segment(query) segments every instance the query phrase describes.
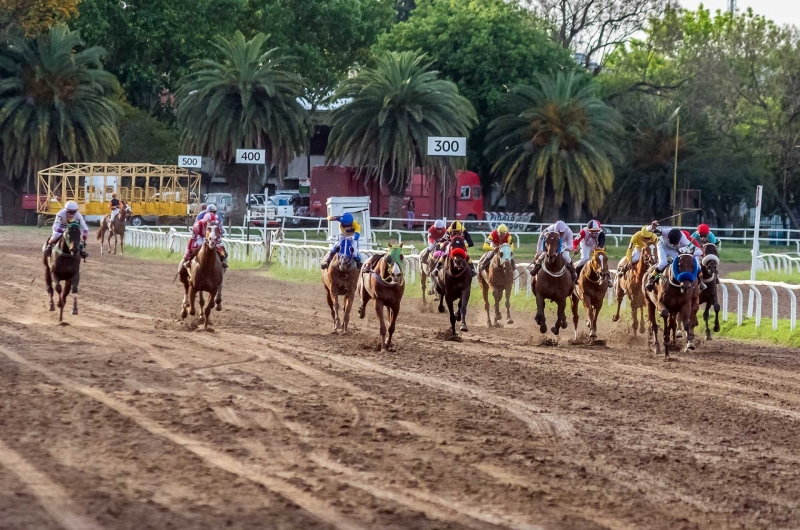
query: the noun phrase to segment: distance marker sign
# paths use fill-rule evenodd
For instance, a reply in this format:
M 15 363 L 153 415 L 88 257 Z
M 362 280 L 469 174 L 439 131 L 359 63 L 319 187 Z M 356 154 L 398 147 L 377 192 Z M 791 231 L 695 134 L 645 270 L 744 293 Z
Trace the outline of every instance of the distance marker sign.
M 261 165 L 265 164 L 265 150 L 259 149 L 237 149 L 236 154 L 236 164 L 248 164 Z
M 466 156 L 466 137 L 428 137 L 427 146 L 427 156 L 435 156 L 462 157 Z
M 180 155 L 178 158 L 178 167 L 185 168 L 191 168 L 200 169 L 202 165 L 202 157 L 198 156 L 188 155 Z

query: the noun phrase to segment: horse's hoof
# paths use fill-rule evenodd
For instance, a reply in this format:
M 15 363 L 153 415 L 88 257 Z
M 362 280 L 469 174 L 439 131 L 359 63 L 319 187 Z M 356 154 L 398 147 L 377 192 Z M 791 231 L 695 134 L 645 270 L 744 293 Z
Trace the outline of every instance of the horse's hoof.
M 221 303 L 220 305 L 219 303 L 215 305 L 215 310 L 217 311 L 221 311 L 222 309 Z
M 540 332 L 540 333 L 544 334 L 547 332 L 547 328 L 545 324 L 540 324 L 539 328 Z
M 590 332 L 589 337 L 592 339 L 596 339 L 597 337 L 597 335 L 594 331 Z
M 560 329 L 558 326 L 553 326 L 555 327 L 551 328 L 552 333 L 557 336 L 559 335 Z
M 683 332 L 681 330 L 677 330 L 675 336 L 676 339 L 683 338 Z
M 510 318 L 509 318 L 506 323 L 509 325 L 513 325 L 514 324 L 514 320 Z
M 688 351 L 694 351 L 695 349 L 695 345 L 693 341 L 689 340 L 686 345 L 685 350 Z
M 189 312 L 190 315 L 192 316 L 196 316 L 196 314 L 197 314 L 195 309 L 191 309 Z
M 591 322 L 588 320 L 585 321 L 585 326 L 588 328 L 592 327 L 591 326 Z
M 458 312 L 455 316 L 457 322 L 460 322 L 462 320 L 460 312 L 459 314 Z
M 560 328 L 562 329 L 566 329 L 568 325 L 566 320 L 561 324 Z
M 441 313 L 445 313 L 445 308 L 440 306 L 439 308 L 438 306 L 438 312 Z
M 460 327 L 460 331 L 464 332 L 468 332 L 469 331 L 467 325 L 464 323 L 462 323 Z
M 55 311 L 55 307 L 53 303 L 54 302 L 50 302 L 49 309 L 49 311 Z
M 358 310 L 358 314 L 361 319 L 365 318 L 365 306 L 361 306 Z
M 713 331 L 718 333 L 720 330 L 720 326 L 721 325 L 717 324 L 713 327 Z
M 183 309 L 180 313 L 181 318 L 184 319 L 186 318 L 188 313 L 187 313 L 186 309 Z
M 612 315 L 612 322 L 618 322 L 620 318 L 618 315 L 614 315 L 613 317 Z
M 641 325 L 639 329 L 639 333 L 644 334 L 646 330 L 644 325 Z
M 706 336 L 706 340 L 709 341 L 713 340 L 711 334 L 707 334 Z
M 78 315 L 78 309 L 76 308 L 75 307 L 72 311 L 72 315 Z
M 63 306 L 63 302 L 59 300 L 56 305 L 57 305 L 58 308 L 61 308 Z

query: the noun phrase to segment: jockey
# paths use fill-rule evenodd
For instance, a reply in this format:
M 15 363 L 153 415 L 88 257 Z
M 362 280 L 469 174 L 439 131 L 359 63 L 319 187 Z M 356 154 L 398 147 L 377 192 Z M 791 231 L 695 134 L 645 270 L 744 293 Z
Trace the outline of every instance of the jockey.
M 454 220 L 448 228 L 444 240 L 446 243 L 444 247 L 444 252 L 437 262 L 432 274 L 436 275 L 444 263 L 445 257 L 448 255 L 452 239 L 456 237 L 463 237 L 467 247 L 473 247 L 474 243 L 470 234 L 460 221 Z M 477 275 L 474 265 L 467 255 L 467 258 L 471 273 L 473 277 Z
M 486 239 L 483 245 L 483 250 L 492 253 L 486 254 L 480 260 L 478 270 L 481 271 L 488 270 L 491 262 L 491 258 L 500 246 L 504 244 L 509 244 L 512 251 L 514 250 L 513 238 L 505 224 L 500 224 Z M 515 269 L 515 264 L 512 258 L 512 265 Z
M 110 201 L 109 206 L 111 211 L 111 215 L 110 219 L 112 223 L 119 212 L 120 205 L 120 201 L 117 197 L 117 195 L 114 191 L 111 196 L 112 197 Z
M 43 249 L 44 254 L 49 257 L 54 246 L 62 236 L 68 225 L 73 222 L 79 223 L 82 231 L 82 240 L 79 246 L 80 253 L 82 258 L 87 258 L 88 254 L 85 250 L 85 246 L 88 236 L 89 229 L 84 218 L 80 213 L 78 204 L 74 201 L 68 201 L 63 209 L 59 211 L 55 218 L 52 228 L 52 234 L 48 239 Z
M 689 230 L 681 230 L 681 231 L 686 238 L 696 247 L 702 250 L 702 246 L 699 241 L 698 241 L 693 237 L 692 237 L 688 231 Z
M 358 242 L 360 238 L 361 227 L 351 213 L 347 212 L 340 216 L 330 216 L 326 219 L 330 221 L 339 221 L 340 233 L 336 243 L 323 259 L 321 265 L 321 269 L 327 269 L 334 255 L 340 251 L 340 241 L 345 238 L 351 238 L 353 243 L 354 256 L 357 266 L 361 268 L 361 258 L 359 253 Z
M 200 212 L 196 218 L 196 222 L 202 220 L 208 212 L 215 214 L 222 231 L 223 231 L 222 226 L 224 223 L 224 216 L 218 212 L 216 205 L 212 203 L 207 205 L 206 210 Z
M 539 236 L 537 244 L 537 253 L 534 262 L 534 267 L 531 272 L 531 276 L 536 276 L 542 267 L 543 257 L 545 252 L 544 243 L 546 237 L 548 233 L 554 232 L 558 233 L 562 242 L 562 250 L 561 255 L 568 266 L 572 275 L 573 282 L 577 282 L 577 274 L 572 262 L 570 250 L 572 247 L 574 236 L 567 224 L 560 220 L 555 223 L 545 228 Z
M 691 237 L 699 241 L 703 245 L 708 243 L 715 244 L 719 241 L 712 231 L 711 232 L 708 224 L 703 223 L 699 225 L 696 231 L 692 233 Z
M 208 225 L 212 223 L 219 227 L 219 238 L 224 237 L 225 232 L 220 218 L 216 213 L 216 205 L 210 204 L 207 209 L 198 216 L 192 228 L 192 234 L 182 261 L 180 267 L 189 267 L 192 260 L 203 243 Z M 228 265 L 227 261 L 228 257 L 227 252 L 221 242 L 217 246 L 222 255 L 222 267 L 227 269 Z
M 575 265 L 576 274 L 580 274 L 582 267 L 590 260 L 592 251 L 598 248 L 602 249 L 605 248 L 605 234 L 599 222 L 594 220 L 588 222 L 586 227 L 580 231 L 578 238 L 574 239 L 572 246 L 573 252 L 577 251 L 580 246 L 581 258 Z
M 693 255 L 698 269 L 700 269 L 702 256 L 702 250 L 694 245 L 679 228 L 659 227 L 657 222 L 654 221 L 648 229 L 655 234 L 660 235 L 657 246 L 658 262 L 646 286 L 647 291 L 653 291 L 656 282 L 669 264 L 669 258 L 676 259 L 680 253 L 688 253 Z M 701 290 L 706 288 L 701 280 L 700 285 Z
M 428 244 L 429 242 L 428 250 L 432 251 L 435 247 L 445 236 L 447 232 L 446 227 L 446 222 L 442 219 L 438 219 L 428 230 Z
M 648 226 L 644 226 L 641 230 L 635 233 L 631 238 L 625 257 L 625 262 L 621 268 L 620 272 L 623 273 L 632 268 L 635 264 L 639 262 L 642 251 L 645 247 L 657 244 L 657 235 L 650 231 Z

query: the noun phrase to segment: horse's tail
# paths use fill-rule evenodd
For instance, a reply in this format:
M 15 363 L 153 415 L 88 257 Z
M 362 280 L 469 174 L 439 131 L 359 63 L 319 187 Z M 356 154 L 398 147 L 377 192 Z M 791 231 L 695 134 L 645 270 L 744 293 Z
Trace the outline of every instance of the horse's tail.
M 101 224 L 96 233 L 96 240 L 101 241 L 103 237 L 106 228 L 105 223 L 101 223 Z

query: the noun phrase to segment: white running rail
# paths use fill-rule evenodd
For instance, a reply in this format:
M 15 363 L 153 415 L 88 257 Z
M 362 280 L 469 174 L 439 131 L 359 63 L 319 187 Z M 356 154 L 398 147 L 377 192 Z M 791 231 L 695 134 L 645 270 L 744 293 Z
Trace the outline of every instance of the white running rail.
M 191 234 L 186 231 L 179 231 L 174 227 L 170 227 L 166 230 L 162 230 L 158 227 L 127 227 L 125 234 L 125 244 L 132 247 L 158 249 L 179 253 L 183 253 L 188 245 Z M 266 248 L 262 240 L 245 241 L 239 238 L 234 239 L 225 237 L 222 241 L 229 255 L 229 260 L 234 261 L 266 262 L 267 256 Z

